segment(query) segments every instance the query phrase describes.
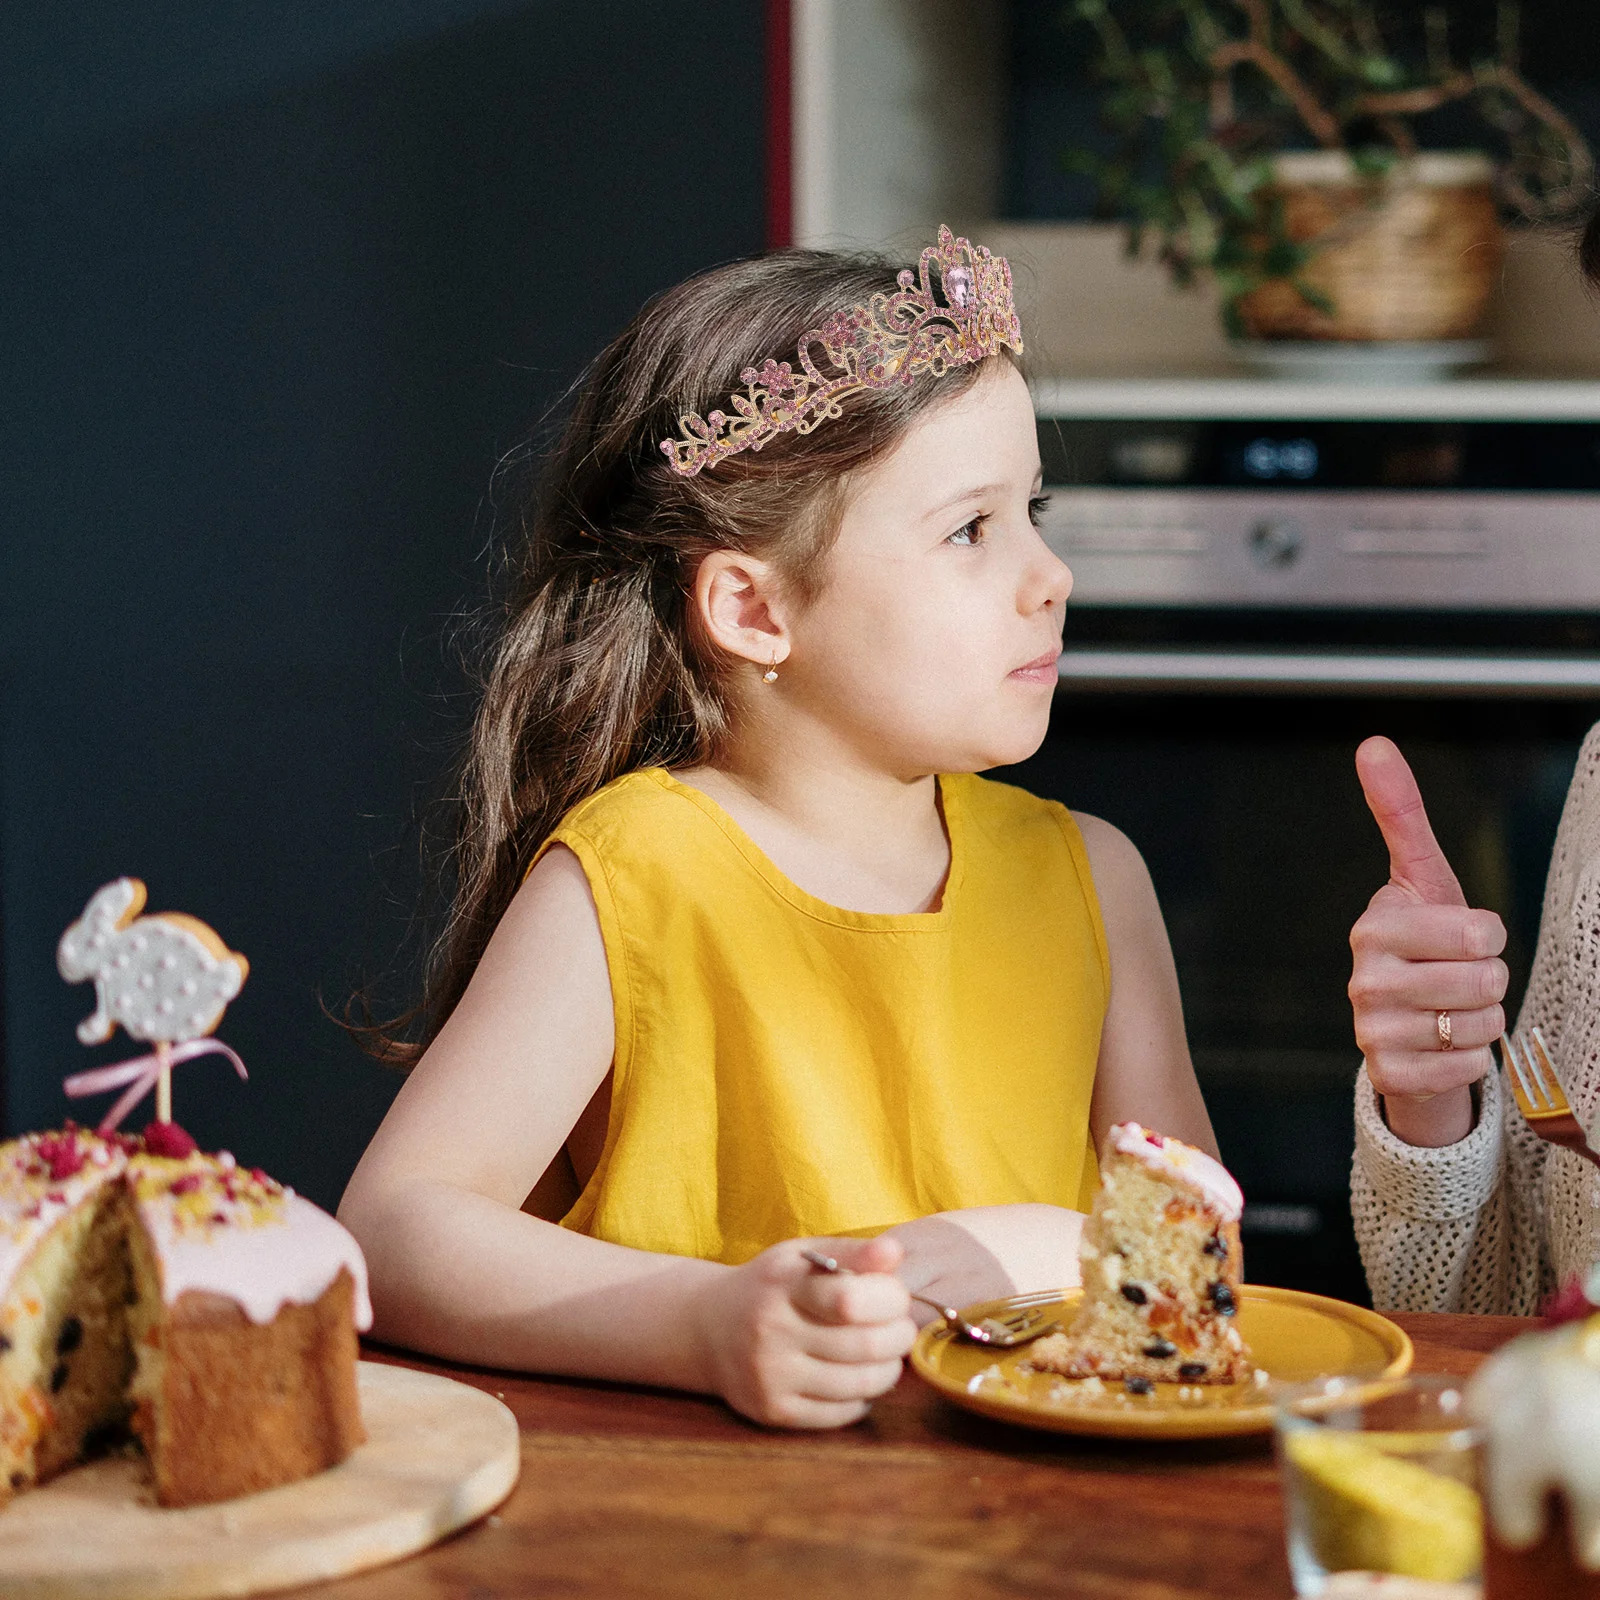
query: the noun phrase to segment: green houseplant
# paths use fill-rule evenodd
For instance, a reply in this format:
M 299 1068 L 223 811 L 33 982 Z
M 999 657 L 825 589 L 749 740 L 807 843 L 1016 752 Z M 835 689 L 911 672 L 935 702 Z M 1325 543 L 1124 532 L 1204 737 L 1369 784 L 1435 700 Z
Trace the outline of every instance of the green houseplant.
M 1589 201 L 1593 162 L 1579 130 L 1519 71 L 1516 8 L 1502 5 L 1492 51 L 1460 60 L 1451 46 L 1458 19 L 1443 5 L 1400 16 L 1363 0 L 1073 0 L 1068 19 L 1093 39 L 1103 119 L 1115 137 L 1111 153 L 1071 152 L 1067 163 L 1097 180 L 1099 215 L 1126 221 L 1133 254 L 1151 240 L 1179 283 L 1209 271 L 1222 291 L 1225 321 L 1234 336 L 1364 339 L 1460 336 L 1486 305 L 1499 245 L 1495 211 L 1537 222 L 1568 216 Z M 1418 119 L 1451 106 L 1469 110 L 1501 158 L 1444 164 L 1419 151 Z M 1385 317 L 1378 271 L 1409 259 L 1413 301 L 1455 296 L 1449 309 Z M 1431 235 L 1433 256 L 1416 264 Z

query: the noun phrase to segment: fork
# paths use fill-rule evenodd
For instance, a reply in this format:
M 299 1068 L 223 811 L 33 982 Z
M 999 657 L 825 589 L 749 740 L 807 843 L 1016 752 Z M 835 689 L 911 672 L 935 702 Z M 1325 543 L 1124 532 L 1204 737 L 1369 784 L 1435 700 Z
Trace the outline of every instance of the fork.
M 1501 1038 L 1501 1049 L 1519 1111 L 1532 1130 L 1542 1139 L 1574 1151 L 1600 1167 L 1600 1157 L 1590 1145 L 1584 1131 L 1573 1112 L 1556 1075 L 1546 1043 L 1538 1026 Z
M 1060 1322 L 1048 1316 L 1046 1308 L 1025 1308 L 1004 1317 L 987 1317 L 975 1322 L 969 1321 L 956 1309 L 924 1296 L 911 1293 L 910 1298 L 939 1312 L 947 1325 L 959 1335 L 973 1342 L 1000 1348 L 1010 1348 L 1039 1338 L 1057 1329 Z M 818 1271 L 833 1274 L 849 1273 L 837 1259 L 804 1247 L 799 1254 Z

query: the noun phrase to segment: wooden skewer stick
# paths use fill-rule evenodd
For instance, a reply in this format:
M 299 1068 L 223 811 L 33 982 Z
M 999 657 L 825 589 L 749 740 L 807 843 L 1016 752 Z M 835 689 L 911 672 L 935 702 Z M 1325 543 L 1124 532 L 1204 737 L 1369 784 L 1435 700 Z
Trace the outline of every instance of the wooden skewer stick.
M 155 1121 L 168 1124 L 172 1119 L 171 1080 L 171 1044 L 166 1041 L 158 1041 L 156 1045 L 159 1073 L 156 1088 L 156 1098 Z

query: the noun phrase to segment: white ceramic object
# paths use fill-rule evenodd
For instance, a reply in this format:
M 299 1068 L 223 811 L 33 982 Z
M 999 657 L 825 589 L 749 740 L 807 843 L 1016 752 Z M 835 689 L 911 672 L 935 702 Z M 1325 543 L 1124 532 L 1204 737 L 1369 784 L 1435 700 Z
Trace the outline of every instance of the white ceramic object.
M 1424 187 L 1455 187 L 1492 182 L 1495 174 L 1494 161 L 1484 152 L 1464 150 L 1460 151 L 1427 151 L 1396 161 L 1390 171 L 1391 179 Z M 1291 184 L 1334 184 L 1363 182 L 1362 175 L 1350 155 L 1344 150 L 1285 151 L 1270 157 L 1272 175 L 1278 182 Z
M 1488 340 L 1396 341 L 1357 342 L 1308 340 L 1261 340 L 1237 339 L 1230 342 L 1234 359 L 1260 374 L 1284 381 L 1373 385 L 1409 385 L 1447 381 L 1456 371 L 1488 361 L 1492 349 Z

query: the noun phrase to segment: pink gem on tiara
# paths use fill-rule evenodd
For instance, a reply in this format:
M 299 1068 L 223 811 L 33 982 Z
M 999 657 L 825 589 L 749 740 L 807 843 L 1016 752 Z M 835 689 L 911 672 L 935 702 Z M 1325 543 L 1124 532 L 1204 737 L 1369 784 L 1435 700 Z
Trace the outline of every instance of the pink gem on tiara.
M 924 371 L 938 376 L 953 367 L 980 361 L 1005 346 L 1021 353 L 1023 344 L 1007 261 L 940 226 L 937 244 L 923 250 L 915 275 L 909 267 L 897 274 L 898 291 L 874 295 L 868 303 L 841 310 L 801 337 L 797 353 L 799 369 L 771 358 L 740 373 L 746 391 L 729 396 L 730 415 L 720 410 L 680 416 L 680 436 L 659 443 L 673 470 L 686 477 L 745 449 L 757 450 L 783 432 L 809 433 L 826 418 L 842 415 L 841 400 L 864 389 L 907 384 Z M 837 376 L 824 377 L 812 352 L 818 351 Z M 936 267 L 944 299 L 935 294 L 931 274 Z

